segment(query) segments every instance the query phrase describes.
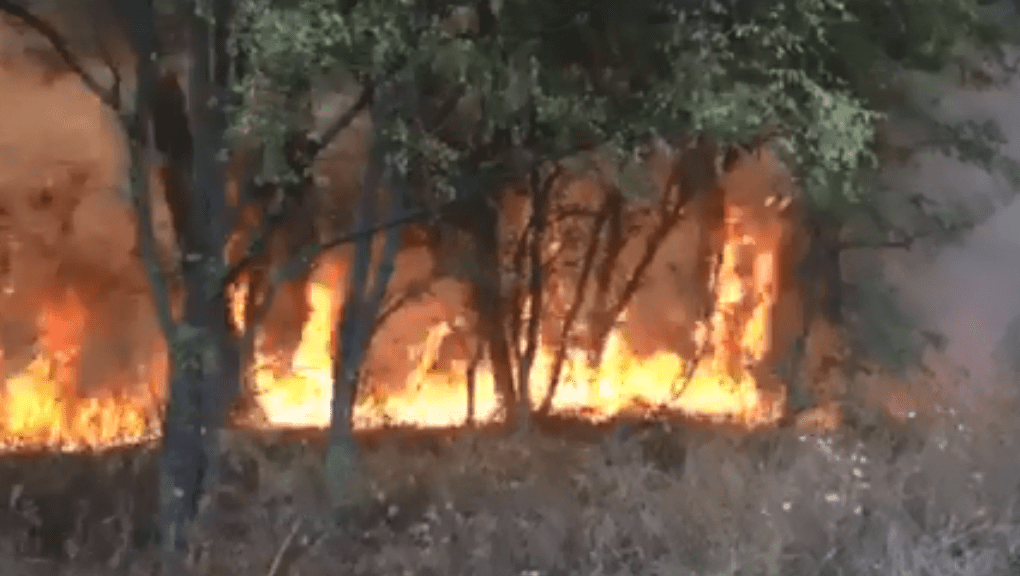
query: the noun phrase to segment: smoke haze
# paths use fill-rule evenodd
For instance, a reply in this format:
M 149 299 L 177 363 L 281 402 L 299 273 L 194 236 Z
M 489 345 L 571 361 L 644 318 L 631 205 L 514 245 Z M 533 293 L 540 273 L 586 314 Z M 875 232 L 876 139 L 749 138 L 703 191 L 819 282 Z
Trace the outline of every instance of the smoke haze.
M 936 253 L 886 254 L 887 270 L 912 305 L 918 305 L 926 321 L 948 338 L 946 353 L 949 359 L 967 371 L 966 386 L 959 390 L 964 402 L 1014 395 L 1013 382 L 1004 382 L 991 358 L 1009 323 L 1020 314 L 1020 203 L 1004 178 L 933 151 L 925 151 L 915 155 L 908 164 L 886 169 L 886 180 L 893 185 L 915 190 L 941 202 L 964 207 L 971 213 L 992 215 L 959 243 L 939 249 Z M 1007 140 L 1001 152 L 1015 160 L 1020 159 L 1020 79 L 1014 74 L 1005 77 L 1005 84 L 985 90 L 964 89 L 957 87 L 958 72 L 940 76 L 914 75 L 910 83 L 912 92 L 920 103 L 937 97 L 940 103 L 929 108 L 936 118 L 949 122 L 990 119 L 996 122 Z M 1020 51 L 1010 50 L 1007 58 L 1014 60 L 1020 57 Z M 1011 8 L 1002 5 L 1002 10 L 1014 13 Z M 1020 353 L 1013 344 L 1013 357 Z

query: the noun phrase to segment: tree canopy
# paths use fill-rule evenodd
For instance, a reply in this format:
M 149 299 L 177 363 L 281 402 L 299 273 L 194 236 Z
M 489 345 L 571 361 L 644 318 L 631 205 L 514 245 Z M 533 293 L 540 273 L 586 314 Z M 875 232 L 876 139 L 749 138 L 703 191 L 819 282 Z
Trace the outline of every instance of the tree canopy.
M 781 141 L 792 156 L 814 205 L 823 210 L 843 210 L 877 194 L 872 176 L 877 165 L 873 143 L 887 104 L 891 80 L 875 70 L 880 65 L 939 70 L 968 45 L 997 52 L 1002 34 L 973 0 L 844 2 L 837 0 L 703 1 L 565 2 L 546 5 L 512 1 L 463 4 L 391 1 L 370 3 L 318 1 L 284 2 L 257 0 L 245 4 L 238 42 L 246 47 L 249 72 L 237 87 L 248 95 L 259 81 L 291 95 L 307 87 L 309 77 L 341 66 L 356 77 L 380 80 L 405 68 L 473 94 L 484 106 L 470 144 L 476 147 L 503 132 L 520 133 L 533 122 L 533 149 L 552 159 L 602 144 L 612 146 L 623 159 L 650 136 L 708 133 L 726 143 L 747 143 L 767 136 Z M 443 142 L 429 134 L 414 135 L 400 121 L 394 131 L 433 167 L 448 174 L 472 151 L 466 143 Z M 295 110 L 279 98 L 277 108 L 242 106 L 237 112 L 258 124 L 269 138 L 278 122 L 264 122 Z M 994 134 L 986 132 L 968 139 L 994 144 Z M 535 115 L 525 112 L 530 100 Z
M 890 190 L 879 181 L 881 132 L 890 112 L 912 115 L 932 137 L 922 144 L 1004 175 L 1014 187 L 1020 185 L 1017 161 L 1000 153 L 1003 138 L 993 123 L 942 124 L 898 91 L 898 71 L 961 67 L 961 74 L 990 79 L 971 55 L 976 51 L 1002 67 L 1008 63 L 1002 48 L 1007 33 L 977 0 L 842 1 L 838 0 L 640 0 L 624 4 L 604 0 L 540 3 L 512 0 L 455 4 L 404 1 L 356 2 L 257 0 L 246 5 L 238 40 L 247 50 L 248 74 L 237 87 L 249 96 L 258 82 L 281 94 L 302 94 L 310 77 L 339 67 L 363 81 L 378 82 L 396 74 L 411 73 L 426 95 L 434 97 L 432 125 L 413 129 L 414 111 L 406 110 L 380 131 L 393 139 L 392 151 L 405 168 L 409 162 L 428 172 L 431 186 L 453 199 L 457 180 L 497 159 L 494 151 L 510 146 L 526 150 L 534 160 L 558 159 L 583 170 L 593 149 L 616 160 L 608 166 L 611 179 L 629 196 L 646 196 L 651 185 L 635 165 L 650 138 L 710 135 L 725 147 L 769 141 L 783 151 L 796 173 L 814 220 L 840 230 L 849 226 L 858 234 L 829 250 L 860 246 L 909 247 L 917 238 L 954 239 L 989 214 L 961 213 L 957 207 L 915 202 L 917 190 Z M 294 100 L 279 97 L 270 105 L 237 107 L 238 124 L 256 123 L 265 138 L 281 140 Z M 896 330 L 876 329 L 871 321 L 857 329 L 873 336 L 858 339 L 865 348 L 897 366 L 904 366 L 906 341 L 927 342 Z M 896 309 L 886 290 L 858 289 L 862 308 Z M 864 315 L 881 325 L 887 314 Z M 459 123 L 457 131 L 441 129 Z

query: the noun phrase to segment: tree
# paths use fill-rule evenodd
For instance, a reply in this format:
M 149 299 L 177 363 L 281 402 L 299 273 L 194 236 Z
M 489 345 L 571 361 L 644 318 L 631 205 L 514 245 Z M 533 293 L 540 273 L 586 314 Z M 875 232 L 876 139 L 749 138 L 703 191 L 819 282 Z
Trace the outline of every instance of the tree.
M 132 193 L 138 214 L 139 244 L 150 279 L 160 323 L 171 350 L 170 396 L 165 427 L 161 486 L 163 539 L 171 549 L 183 543 L 183 527 L 196 510 L 203 473 L 213 459 L 216 435 L 222 423 L 213 404 L 226 399 L 227 386 L 220 385 L 218 366 L 229 352 L 223 302 L 214 297 L 216 275 L 222 273 L 216 250 L 225 226 L 220 155 L 224 125 L 222 94 L 215 94 L 225 80 L 220 61 L 208 61 L 214 46 L 218 55 L 225 54 L 223 26 L 213 27 L 208 6 L 196 11 L 192 20 L 194 69 L 187 97 L 174 76 L 160 73 L 157 60 L 161 54 L 157 36 L 157 14 L 149 2 L 126 2 L 118 16 L 136 58 L 134 99 L 125 105 L 121 97 L 118 70 L 113 69 L 114 86 L 104 88 L 81 64 L 57 30 L 20 5 L 4 1 L 0 9 L 31 26 L 49 40 L 68 65 L 117 115 L 128 138 Z M 185 291 L 184 313 L 175 319 L 168 279 L 156 256 L 148 184 L 155 148 L 164 155 L 168 200 L 174 210 L 174 222 L 184 255 L 182 263 Z M 215 4 L 215 15 L 224 23 L 231 7 L 229 1 Z M 187 98 L 208 104 L 187 108 Z M 211 100 L 212 95 L 220 96 L 220 104 Z
M 582 275 L 604 293 L 618 255 L 621 202 L 648 189 L 636 157 L 652 142 L 666 140 L 679 149 L 669 189 L 657 214 L 660 235 L 668 232 L 687 202 L 712 192 L 717 170 L 765 141 L 785 153 L 805 192 L 804 226 L 812 242 L 802 266 L 806 313 L 841 322 L 848 303 L 839 262 L 841 251 L 864 245 L 908 247 L 919 234 L 959 230 L 960 222 L 935 227 L 943 213 L 919 208 L 906 225 L 894 224 L 883 206 L 906 195 L 877 187 L 875 141 L 889 91 L 875 82 L 874 67 L 889 62 L 937 69 L 951 59 L 963 41 L 994 49 L 1000 37 L 983 21 L 974 0 L 840 2 L 835 0 L 636 1 L 623 5 L 605 0 L 562 3 L 514 1 L 449 4 L 407 0 L 356 1 L 196 0 L 181 4 L 119 1 L 117 5 L 137 59 L 135 98 L 127 107 L 85 71 L 54 29 L 15 2 L 0 0 L 0 8 L 43 33 L 75 72 L 118 113 L 130 141 L 132 176 L 142 246 L 164 332 L 173 352 L 164 452 L 163 536 L 170 547 L 181 545 L 182 528 L 194 517 L 203 485 L 216 479 L 217 433 L 224 425 L 227 405 L 239 387 L 244 341 L 227 319 L 225 293 L 246 274 L 254 303 L 244 329 L 251 333 L 281 280 L 302 275 L 322 249 L 354 241 L 353 270 L 335 341 L 334 396 L 327 468 L 337 505 L 349 500 L 356 471 L 351 419 L 364 359 L 400 246 L 402 225 L 441 222 L 470 237 L 475 305 L 509 421 L 525 424 L 532 405 L 527 373 L 536 351 L 546 275 L 542 260 L 550 190 L 558 178 L 599 167 L 612 192 L 593 225 L 610 237 L 599 269 L 586 257 Z M 372 116 L 371 154 L 362 179 L 358 213 L 351 228 L 293 241 L 283 262 L 268 257 L 267 242 L 303 204 L 314 187 L 309 170 L 324 147 L 362 111 Z M 180 246 L 183 312 L 175 318 L 166 273 L 158 266 L 153 247 L 147 178 L 158 148 Z M 311 137 L 302 114 L 311 79 L 339 68 L 360 85 L 361 95 L 330 129 Z M 504 287 L 499 215 L 492 197 L 512 183 L 524 183 L 534 215 L 511 261 L 525 285 Z M 940 142 L 986 165 L 1020 173 L 999 154 L 993 133 L 932 124 Z M 159 68 L 172 52 L 157 32 L 162 22 L 174 16 L 187 20 L 188 80 Z M 237 211 L 260 203 L 262 216 L 237 260 L 224 258 L 227 237 L 237 228 Z M 595 361 L 613 320 L 642 280 L 640 266 L 618 294 L 598 311 Z M 226 155 L 243 151 L 241 134 L 254 140 L 257 162 L 238 179 L 240 192 L 232 204 L 227 189 Z M 861 230 L 878 230 L 881 241 L 844 238 Z M 641 262 L 655 258 L 658 236 L 652 236 Z M 560 330 L 566 336 L 578 311 L 572 306 Z M 519 303 L 529 301 L 528 324 L 522 329 Z M 373 239 L 383 234 L 381 255 L 373 256 Z M 518 350 L 522 330 L 528 341 Z
M 0 8 L 45 36 L 70 69 L 117 114 L 128 139 L 132 190 L 139 221 L 139 247 L 150 278 L 157 311 L 172 356 L 161 475 L 161 533 L 167 550 L 176 550 L 183 544 L 185 529 L 198 511 L 200 497 L 216 482 L 220 432 L 226 423 L 227 408 L 237 391 L 240 372 L 238 343 L 227 318 L 226 285 L 232 276 L 224 257 L 227 240 L 236 224 L 236 213 L 246 199 L 240 197 L 232 208 L 228 202 L 226 170 L 235 67 L 231 43 L 235 4 L 228 0 L 161 6 L 162 12 L 150 2 L 114 3 L 115 16 L 136 58 L 134 99 L 125 105 L 122 101 L 119 70 L 110 65 L 115 85 L 105 88 L 86 70 L 60 33 L 50 23 L 19 4 L 4 2 Z M 175 314 L 171 284 L 156 255 L 148 181 L 150 170 L 157 166 L 163 177 L 179 247 L 183 310 Z M 169 65 L 175 51 L 163 30 L 168 21 L 181 16 L 187 24 L 187 80 Z M 164 161 L 156 163 L 152 154 L 158 149 Z

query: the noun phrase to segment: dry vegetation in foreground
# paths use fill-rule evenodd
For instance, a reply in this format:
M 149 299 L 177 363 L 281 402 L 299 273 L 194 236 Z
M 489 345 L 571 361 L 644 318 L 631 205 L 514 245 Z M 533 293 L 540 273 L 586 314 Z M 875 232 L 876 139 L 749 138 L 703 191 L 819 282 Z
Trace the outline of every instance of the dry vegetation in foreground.
M 660 423 L 570 430 L 511 438 L 492 434 L 383 435 L 363 439 L 374 499 L 342 529 L 323 530 L 312 514 L 321 507 L 316 444 L 279 434 L 269 438 L 234 432 L 226 459 L 227 486 L 215 501 L 215 522 L 200 526 L 188 573 L 196 575 L 490 575 L 623 574 L 698 575 L 997 575 L 1020 574 L 1020 511 L 1017 506 L 1020 460 L 1015 456 L 1020 427 L 975 426 L 957 414 L 940 413 L 901 422 L 885 419 L 853 423 L 834 432 L 808 435 L 786 428 L 748 437 L 724 431 Z M 153 450 L 139 447 L 100 455 L 6 457 L 0 468 L 0 575 L 155 574 L 156 554 L 148 539 L 155 503 Z

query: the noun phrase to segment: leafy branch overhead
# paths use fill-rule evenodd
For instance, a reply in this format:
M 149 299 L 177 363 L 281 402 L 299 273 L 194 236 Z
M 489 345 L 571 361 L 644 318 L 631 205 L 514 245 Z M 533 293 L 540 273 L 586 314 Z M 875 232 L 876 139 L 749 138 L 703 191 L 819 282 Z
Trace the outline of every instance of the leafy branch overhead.
M 448 97 L 446 112 L 424 131 L 410 129 L 413 115 L 403 114 L 383 131 L 401 153 L 400 164 L 422 160 L 432 174 L 435 186 L 452 196 L 451 178 L 487 159 L 501 146 L 525 147 L 538 159 L 558 159 L 601 145 L 616 149 L 622 170 L 648 136 L 708 133 L 725 143 L 747 143 L 766 136 L 785 144 L 814 206 L 824 211 L 841 211 L 877 193 L 871 176 L 878 166 L 873 147 L 877 124 L 884 118 L 872 101 L 876 90 L 869 75 L 878 60 L 897 60 L 915 66 L 946 62 L 954 48 L 968 38 L 994 47 L 995 30 L 983 22 L 974 1 L 907 2 L 818 0 L 666 2 L 647 0 L 624 3 L 604 1 L 542 3 L 513 1 L 467 6 L 396 0 L 346 3 L 344 10 L 327 0 L 282 3 L 258 0 L 246 4 L 238 40 L 248 48 L 250 72 L 238 85 L 238 93 L 250 96 L 271 85 L 286 95 L 305 91 L 310 74 L 342 68 L 361 81 L 374 80 L 408 66 L 440 98 Z M 289 99 L 253 101 L 237 110 L 238 125 L 253 128 L 268 141 L 281 140 L 294 109 Z M 450 122 L 468 125 L 446 130 Z
M 471 190 L 494 191 L 496 185 L 478 186 L 523 151 L 526 162 L 556 161 L 571 170 L 588 170 L 597 155 L 600 171 L 628 197 L 648 197 L 652 186 L 640 165 L 641 153 L 655 135 L 675 143 L 684 136 L 709 135 L 726 147 L 771 140 L 794 167 L 814 218 L 836 228 L 856 219 L 872 220 L 879 229 L 866 237 L 843 240 L 827 250 L 836 257 L 845 248 L 911 247 L 917 238 L 943 239 L 958 236 L 984 215 L 915 201 L 913 195 L 881 185 L 876 143 L 888 109 L 906 104 L 889 86 L 898 69 L 940 70 L 965 48 L 977 47 L 1004 63 L 1003 34 L 973 0 L 857 0 L 671 0 L 530 2 L 519 0 L 446 4 L 405 0 L 336 3 L 329 0 L 293 2 L 254 0 L 245 6 L 236 41 L 245 47 L 248 67 L 237 88 L 243 104 L 235 110 L 236 125 L 261 136 L 268 150 L 282 150 L 289 130 L 306 121 L 294 113 L 311 77 L 340 69 L 367 88 L 399 73 L 412 73 L 418 84 L 416 100 L 375 127 L 373 138 L 383 138 L 389 161 L 405 171 L 417 171 L 413 203 L 388 222 L 400 223 L 437 214 Z M 1016 163 L 1001 153 L 1002 139 L 986 125 L 948 124 L 921 116 L 932 143 L 949 154 L 1002 174 L 1014 189 L 1018 181 Z M 296 268 L 303 268 L 321 249 L 360 237 L 356 230 L 304 250 Z M 286 161 L 267 162 L 267 177 L 288 178 Z
M 883 120 L 883 80 L 874 73 L 877 62 L 934 70 L 944 66 L 963 45 L 976 45 L 1003 61 L 1003 32 L 980 11 L 977 0 L 861 0 L 853 3 L 840 0 L 636 0 L 625 4 L 603 0 L 543 3 L 512 0 L 458 4 L 397 0 L 363 2 L 250 0 L 239 4 L 231 42 L 243 57 L 236 67 L 233 133 L 258 135 L 263 144 L 262 180 L 297 177 L 283 155 L 294 129 L 307 129 L 306 96 L 312 79 L 341 69 L 366 86 L 406 69 L 414 69 L 422 84 L 424 110 L 431 95 L 443 102 L 425 130 L 410 130 L 417 111 L 405 110 L 379 131 L 392 141 L 392 159 L 405 166 L 420 161 L 433 175 L 432 184 L 451 198 L 454 178 L 493 159 L 495 149 L 525 145 L 539 159 L 559 159 L 602 144 L 616 149 L 622 183 L 644 188 L 625 174 L 633 152 L 651 136 L 708 133 L 724 143 L 744 143 L 768 136 L 785 145 L 815 207 L 837 213 L 884 192 L 871 179 L 878 164 L 873 149 L 877 125 Z M 992 166 L 1014 183 L 1016 163 L 997 155 L 998 141 L 968 138 L 954 126 L 934 125 L 938 144 L 956 149 L 965 160 Z M 65 60 L 108 104 L 113 96 L 82 69 L 56 31 L 15 2 L 0 2 L 1 9 L 44 34 Z
M 306 156 L 313 157 L 371 103 L 373 88 L 404 74 L 414 78 L 416 95 L 396 108 L 372 133 L 391 164 L 412 175 L 414 201 L 393 222 L 429 217 L 470 189 L 489 190 L 508 166 L 526 175 L 528 166 L 513 166 L 514 152 L 525 151 L 524 162 L 570 159 L 566 165 L 584 169 L 581 152 L 595 150 L 616 162 L 599 163 L 626 196 L 645 196 L 650 188 L 634 167 L 650 137 L 708 134 L 726 146 L 770 138 L 788 154 L 814 211 L 839 224 L 855 213 L 883 212 L 875 219 L 895 223 L 899 238 L 854 244 L 908 246 L 910 231 L 879 207 L 910 203 L 904 194 L 877 185 L 876 135 L 888 106 L 888 75 L 875 71 L 908 68 L 938 70 L 965 46 L 977 46 L 1002 61 L 1002 34 L 974 0 L 668 0 L 531 2 L 520 0 L 444 3 L 415 0 L 337 1 L 333 0 L 250 0 L 238 3 L 231 40 L 236 55 L 231 120 L 233 136 L 257 135 L 262 149 L 261 181 L 307 185 L 310 162 L 294 162 L 287 154 L 296 134 L 310 133 L 309 92 L 314 79 L 341 71 L 364 88 L 358 103 L 318 139 L 310 138 Z M 1020 181 L 1016 162 L 1000 154 L 1001 139 L 989 126 L 928 123 L 931 143 L 960 158 L 998 171 L 1012 188 Z M 70 66 L 107 102 L 112 97 L 79 67 L 57 32 L 42 22 L 27 22 L 47 37 Z M 922 227 L 955 230 L 966 228 L 943 220 L 947 214 L 907 207 L 923 216 Z M 360 236 L 354 231 L 305 250 L 298 260 L 309 261 L 317 250 Z M 0 0 L 0 10 L 23 20 L 33 17 L 16 3 Z M 246 259 L 225 275 L 233 281 Z M 261 252 L 264 241 L 257 235 L 253 252 Z M 173 3 L 163 2 L 160 8 L 172 12 Z

